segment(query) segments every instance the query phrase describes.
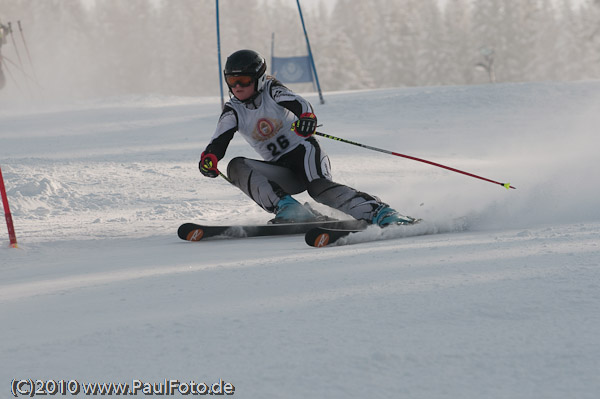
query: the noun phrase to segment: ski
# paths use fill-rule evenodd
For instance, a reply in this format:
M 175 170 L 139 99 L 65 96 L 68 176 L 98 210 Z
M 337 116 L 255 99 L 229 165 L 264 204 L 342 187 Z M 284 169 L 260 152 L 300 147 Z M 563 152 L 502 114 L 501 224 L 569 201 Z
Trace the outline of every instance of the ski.
M 357 233 L 365 231 L 368 225 L 364 225 L 362 226 L 346 228 L 341 228 L 326 226 L 319 226 L 309 230 L 305 234 L 305 241 L 309 246 L 316 247 L 324 247 L 335 243 L 341 239 L 348 236 L 353 233 Z M 413 223 L 405 224 L 392 225 L 381 228 L 382 231 L 400 226 L 413 226 L 421 222 L 421 219 L 416 219 Z M 397 237 L 391 236 L 388 238 L 399 238 Z M 368 239 L 365 241 L 372 241 Z
M 367 225 L 364 221 L 352 220 L 330 220 L 328 221 L 321 221 L 294 223 L 243 225 L 206 225 L 191 223 L 184 223 L 178 229 L 178 235 L 182 240 L 191 241 L 198 241 L 213 237 L 243 238 L 248 237 L 271 236 L 284 235 L 305 234 L 310 230 L 319 227 L 323 227 L 341 229 L 357 229 Z
M 306 232 L 305 237 L 305 241 L 309 246 L 318 247 L 323 247 L 334 243 L 340 239 L 349 235 L 350 234 L 359 232 L 365 229 L 337 229 L 325 227 L 315 227 Z

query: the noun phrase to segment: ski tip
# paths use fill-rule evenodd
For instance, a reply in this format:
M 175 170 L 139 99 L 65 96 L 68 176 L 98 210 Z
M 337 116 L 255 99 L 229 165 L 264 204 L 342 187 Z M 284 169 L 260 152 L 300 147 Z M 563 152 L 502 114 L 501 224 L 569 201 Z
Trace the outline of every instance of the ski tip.
M 198 226 L 191 223 L 185 223 L 179 227 L 178 231 L 178 235 L 182 240 L 193 241 L 197 241 L 201 240 L 204 236 L 204 230 Z
M 513 186 L 512 187 L 510 183 L 506 183 L 502 185 L 507 189 L 507 190 L 513 188 L 511 189 L 515 189 L 517 188 Z
M 204 230 L 202 229 L 195 229 L 187 233 L 186 240 L 191 241 L 199 241 L 203 238 L 204 234 Z
M 330 236 L 329 233 L 323 232 L 319 234 L 310 242 L 307 243 L 310 245 L 319 248 L 324 247 L 328 245 L 330 240 Z

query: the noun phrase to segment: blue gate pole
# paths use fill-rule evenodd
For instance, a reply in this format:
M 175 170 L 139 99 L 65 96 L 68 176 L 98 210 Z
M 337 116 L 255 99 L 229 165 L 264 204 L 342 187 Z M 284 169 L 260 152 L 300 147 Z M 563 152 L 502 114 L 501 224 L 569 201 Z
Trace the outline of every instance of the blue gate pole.
M 216 17 L 217 39 L 218 61 L 219 72 L 220 92 L 221 100 L 221 104 L 222 110 L 224 107 L 223 83 L 222 71 L 221 56 L 220 34 L 219 13 L 219 0 L 216 0 Z
M 311 49 L 309 40 L 305 25 L 301 8 L 299 0 L 297 0 L 298 9 L 306 41 L 309 55 L 311 62 L 312 67 L 315 78 L 315 80 L 318 90 L 321 105 L 324 104 L 324 101 L 319 82 L 315 64 Z

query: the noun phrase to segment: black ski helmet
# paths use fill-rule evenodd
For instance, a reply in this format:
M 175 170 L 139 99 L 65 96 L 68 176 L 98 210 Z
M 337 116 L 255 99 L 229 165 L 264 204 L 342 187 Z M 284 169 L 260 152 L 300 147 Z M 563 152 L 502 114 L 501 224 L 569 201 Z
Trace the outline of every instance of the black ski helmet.
M 244 49 L 232 53 L 227 59 L 224 70 L 224 74 L 226 81 L 228 76 L 251 76 L 255 83 L 255 91 L 258 92 L 262 91 L 266 80 L 266 69 L 267 67 L 265 59 L 258 53 L 252 50 Z

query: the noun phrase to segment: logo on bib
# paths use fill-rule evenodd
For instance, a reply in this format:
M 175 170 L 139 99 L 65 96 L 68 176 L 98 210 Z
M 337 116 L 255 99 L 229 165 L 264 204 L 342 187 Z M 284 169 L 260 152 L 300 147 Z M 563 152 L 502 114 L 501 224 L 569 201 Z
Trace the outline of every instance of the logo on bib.
M 252 135 L 255 140 L 260 141 L 264 141 L 269 139 L 275 136 L 280 129 L 284 126 L 280 120 L 274 120 L 266 118 L 260 118 L 257 122 Z

